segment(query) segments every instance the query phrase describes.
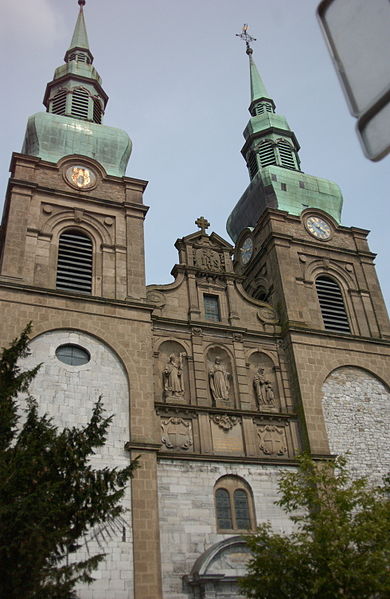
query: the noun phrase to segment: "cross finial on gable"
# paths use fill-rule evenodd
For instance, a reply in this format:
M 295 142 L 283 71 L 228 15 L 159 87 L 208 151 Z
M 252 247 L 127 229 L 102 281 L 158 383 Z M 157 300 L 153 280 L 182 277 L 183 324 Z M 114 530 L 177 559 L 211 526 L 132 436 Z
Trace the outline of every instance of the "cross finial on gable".
M 204 216 L 200 216 L 195 222 L 196 225 L 201 229 L 201 233 L 206 235 L 205 231 L 210 225 L 210 224 Z

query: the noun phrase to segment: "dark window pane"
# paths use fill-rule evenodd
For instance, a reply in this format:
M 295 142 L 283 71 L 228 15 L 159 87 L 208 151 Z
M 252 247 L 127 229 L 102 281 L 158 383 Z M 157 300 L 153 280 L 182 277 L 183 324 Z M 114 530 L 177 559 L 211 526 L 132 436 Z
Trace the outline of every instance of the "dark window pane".
M 205 319 L 217 322 L 220 321 L 219 301 L 217 296 L 209 295 L 204 295 L 204 301 Z
M 230 501 L 229 494 L 227 490 L 223 489 L 218 489 L 215 495 L 216 505 L 217 525 L 218 529 L 226 530 L 230 530 L 233 528 L 232 523 Z
M 89 352 L 81 347 L 76 345 L 70 344 L 65 344 L 58 347 L 56 351 L 56 355 L 59 360 L 66 364 L 71 365 L 81 365 L 85 364 L 89 362 L 90 358 Z
M 243 529 L 247 530 L 250 529 L 250 525 L 249 510 L 247 493 L 243 489 L 239 489 L 234 492 L 234 503 L 236 523 L 236 527 L 239 529 Z

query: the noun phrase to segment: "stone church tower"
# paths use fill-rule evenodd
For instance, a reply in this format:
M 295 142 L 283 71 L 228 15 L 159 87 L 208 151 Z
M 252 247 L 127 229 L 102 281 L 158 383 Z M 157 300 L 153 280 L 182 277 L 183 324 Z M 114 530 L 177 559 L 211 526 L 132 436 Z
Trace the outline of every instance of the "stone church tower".
M 267 520 L 278 530 L 289 530 L 289 522 L 275 504 L 279 469 L 296 467 L 295 455 L 305 449 L 317 459 L 349 451 L 352 471 L 379 477 L 389 468 L 390 329 L 365 230 L 340 225 L 342 196 L 335 183 L 302 173 L 298 157 L 299 145 L 285 118 L 279 114 L 256 69 L 247 32 L 243 32 L 250 64 L 251 104 L 243 151 L 251 181 L 228 220 L 228 230 L 235 247 L 215 233 L 207 234 L 209 224 L 203 216 L 196 220 L 198 230 L 177 240 L 178 262 L 173 269 L 173 284 L 145 286 L 143 222 L 147 211 L 142 198 L 147 182 L 124 176 L 132 145 L 126 133 L 101 124 L 108 98 L 93 63 L 84 21 L 83 0 L 79 0 L 80 9 L 72 41 L 43 98 L 46 111 L 29 117 L 22 153 L 13 154 L 1 231 L 0 299 L 2 308 L 1 335 L 3 347 L 31 320 L 35 329 L 28 364 L 44 363 L 32 389 L 41 407 L 63 426 L 86 422 L 98 395 L 102 393 L 107 411 L 115 415 L 107 444 L 94 459 L 98 465 L 123 466 L 138 454 L 141 462 L 124 501 L 128 510 L 128 524 L 107 542 L 107 559 L 100 566 L 93 585 L 79 589 L 80 599 L 232 599 L 238 596 L 236 582 L 249 556 L 240 535 L 255 529 L 257 523 Z

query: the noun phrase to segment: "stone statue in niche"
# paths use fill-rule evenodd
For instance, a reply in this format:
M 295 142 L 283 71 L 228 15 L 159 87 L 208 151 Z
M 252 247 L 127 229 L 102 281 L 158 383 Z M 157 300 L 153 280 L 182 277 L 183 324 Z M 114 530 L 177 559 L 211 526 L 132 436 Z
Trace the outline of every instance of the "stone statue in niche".
M 163 371 L 163 390 L 164 398 L 180 398 L 184 396 L 183 366 L 183 357 L 187 354 L 181 352 L 178 357 L 173 353 L 169 355 L 168 361 Z
M 253 379 L 253 384 L 255 392 L 256 400 L 258 409 L 260 410 L 262 406 L 274 406 L 275 400 L 274 392 L 271 381 L 267 379 L 264 373 L 264 368 L 259 367 Z
M 209 380 L 210 388 L 213 400 L 213 405 L 216 405 L 217 400 L 229 401 L 230 382 L 229 379 L 231 375 L 226 369 L 225 365 L 224 365 L 220 356 L 216 356 L 213 367 L 209 370 Z

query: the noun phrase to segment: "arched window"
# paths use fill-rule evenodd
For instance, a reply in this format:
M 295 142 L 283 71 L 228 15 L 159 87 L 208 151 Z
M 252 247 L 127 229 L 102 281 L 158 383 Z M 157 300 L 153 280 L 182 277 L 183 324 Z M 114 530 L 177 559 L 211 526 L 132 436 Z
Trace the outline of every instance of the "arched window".
M 249 485 L 243 480 L 236 476 L 223 476 L 217 483 L 215 487 L 215 502 L 217 529 L 220 532 L 253 530 L 255 526 L 254 508 L 252 494 Z
M 88 119 L 89 117 L 89 110 L 90 96 L 87 90 L 82 88 L 78 88 L 73 90 L 72 95 L 72 107 L 71 111 L 72 115 L 77 118 Z
M 258 153 L 260 160 L 261 166 L 264 167 L 270 165 L 276 164 L 275 148 L 275 144 L 270 140 L 265 140 L 259 144 L 258 149 Z
M 51 108 L 52 113 L 59 115 L 65 115 L 66 111 L 67 90 L 65 89 L 62 89 L 58 90 L 54 97 L 52 101 L 52 110 Z
M 296 169 L 296 165 L 294 159 L 294 148 L 285 140 L 279 140 L 278 143 L 278 147 L 280 159 L 280 165 L 292 169 Z
M 66 290 L 92 294 L 92 269 L 93 265 L 92 246 L 92 241 L 87 235 L 78 230 L 71 229 L 62 233 L 59 240 L 57 267 L 56 288 Z
M 315 281 L 317 293 L 321 311 L 325 329 L 331 331 L 346 333 L 351 333 L 343 297 L 339 284 L 332 278 L 325 275 L 320 275 Z

